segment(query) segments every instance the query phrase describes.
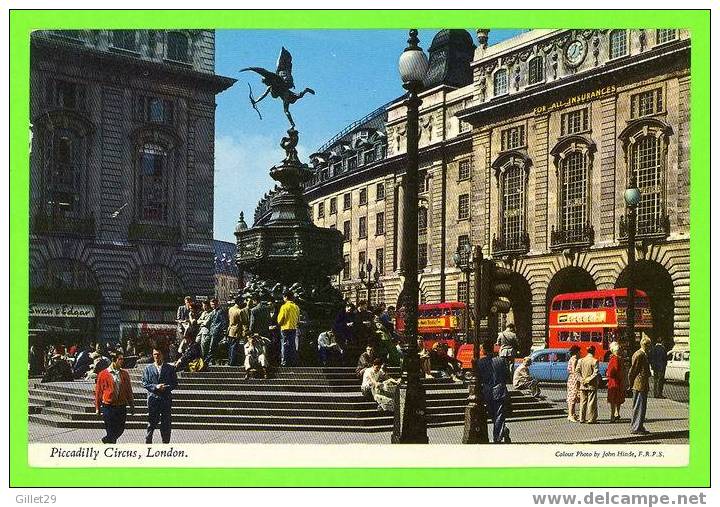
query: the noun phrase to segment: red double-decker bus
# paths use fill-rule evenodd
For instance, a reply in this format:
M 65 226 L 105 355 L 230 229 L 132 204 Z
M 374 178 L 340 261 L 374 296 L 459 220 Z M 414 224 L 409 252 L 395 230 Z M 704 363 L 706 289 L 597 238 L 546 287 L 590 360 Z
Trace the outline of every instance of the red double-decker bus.
M 466 335 L 465 325 L 467 308 L 466 302 L 447 302 L 446 303 L 424 304 L 418 305 L 418 337 L 424 340 L 426 348 L 431 348 L 435 342 L 444 342 L 455 353 Z M 400 311 L 396 317 L 395 329 L 400 333 L 404 333 L 404 317 Z
M 610 342 L 625 340 L 627 328 L 627 298 L 628 292 L 626 288 L 561 294 L 553 298 L 548 316 L 549 332 L 547 343 L 547 348 L 569 348 L 574 345 L 579 345 L 583 354 L 590 345 L 595 345 L 597 358 L 606 359 Z M 653 323 L 648 296 L 644 291 L 635 290 L 635 330 L 642 333 L 652 328 Z M 637 349 L 637 343 L 627 345 L 632 349 Z

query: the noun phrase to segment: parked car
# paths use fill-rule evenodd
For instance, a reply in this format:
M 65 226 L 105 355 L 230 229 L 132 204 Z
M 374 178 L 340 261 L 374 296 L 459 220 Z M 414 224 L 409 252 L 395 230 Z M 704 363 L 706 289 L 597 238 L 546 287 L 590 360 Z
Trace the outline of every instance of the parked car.
M 552 382 L 566 382 L 568 377 L 567 369 L 568 365 L 569 353 L 567 349 L 555 348 L 550 349 L 542 349 L 534 352 L 530 355 L 532 362 L 529 369 L 532 376 L 539 381 Z M 608 363 L 604 362 L 599 362 L 599 371 L 602 378 L 605 380 Z
M 668 360 L 666 368 L 665 377 L 666 380 L 685 382 L 689 383 L 689 363 L 690 351 L 686 349 L 674 349 L 667 353 Z

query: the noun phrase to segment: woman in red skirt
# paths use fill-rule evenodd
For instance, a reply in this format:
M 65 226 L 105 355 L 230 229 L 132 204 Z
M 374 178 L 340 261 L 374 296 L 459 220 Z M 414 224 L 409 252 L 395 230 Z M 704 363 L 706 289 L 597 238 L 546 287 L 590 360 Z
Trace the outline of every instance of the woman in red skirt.
M 612 354 L 608 364 L 607 373 L 607 400 L 610 405 L 610 422 L 620 421 L 620 406 L 625 402 L 625 394 L 624 377 L 621 363 L 619 355 L 620 349 L 618 342 L 612 342 L 609 347 Z

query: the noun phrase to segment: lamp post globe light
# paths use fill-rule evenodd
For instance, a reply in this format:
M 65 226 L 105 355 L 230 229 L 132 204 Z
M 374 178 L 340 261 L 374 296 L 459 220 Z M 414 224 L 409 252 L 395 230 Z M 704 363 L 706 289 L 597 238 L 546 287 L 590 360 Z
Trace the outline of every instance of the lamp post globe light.
M 374 272 L 372 263 L 369 259 L 365 266 L 361 266 L 361 270 L 359 274 L 361 284 L 367 291 L 367 299 L 368 307 L 372 307 L 372 289 L 376 287 L 379 283 L 380 278 L 380 274 L 376 266 Z
M 469 327 L 470 315 L 469 299 L 470 289 L 470 274 L 473 270 L 472 247 L 468 244 L 463 245 L 459 245 L 456 251 L 453 255 L 453 260 L 456 267 L 465 275 L 466 293 L 467 297 L 465 302 L 467 306 L 466 308 L 464 322 L 466 340 L 470 335 L 470 325 Z
M 628 237 L 627 266 L 628 272 L 627 295 L 627 339 L 628 345 L 633 351 L 635 348 L 635 276 L 634 278 L 636 224 L 637 220 L 637 207 L 641 200 L 641 193 L 637 186 L 635 171 L 632 171 L 628 187 L 624 193 L 624 197 L 627 209 Z
M 407 137 L 406 171 L 403 180 L 403 224 L 402 263 L 401 268 L 404 275 L 404 281 L 401 293 L 403 297 L 405 336 L 407 347 L 403 367 L 406 376 L 395 391 L 395 406 L 394 425 L 391 443 L 428 443 L 426 419 L 426 405 L 425 390 L 420 379 L 420 367 L 417 344 L 418 308 L 418 197 L 418 132 L 419 128 L 418 111 L 422 102 L 418 96 L 428 69 L 428 59 L 419 46 L 418 31 L 412 28 L 409 32 L 408 45 L 401 55 L 399 61 L 399 72 L 408 96 L 406 101 Z

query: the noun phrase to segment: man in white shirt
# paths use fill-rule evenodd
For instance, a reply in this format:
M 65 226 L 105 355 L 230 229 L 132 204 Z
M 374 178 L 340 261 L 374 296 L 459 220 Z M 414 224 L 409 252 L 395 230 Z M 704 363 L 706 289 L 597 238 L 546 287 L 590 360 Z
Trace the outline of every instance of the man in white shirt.
M 386 372 L 382 369 L 383 363 L 381 359 L 374 359 L 372 367 L 364 369 L 361 387 L 361 392 L 368 398 L 372 399 L 378 403 L 379 410 L 386 412 L 392 412 L 394 408 L 392 397 L 399 381 L 395 379 L 388 378 Z
M 331 330 L 327 330 L 319 335 L 317 344 L 318 346 L 318 354 L 319 360 L 322 366 L 328 366 L 328 363 L 335 359 L 342 359 L 343 352 L 336 340 L 335 333 Z

